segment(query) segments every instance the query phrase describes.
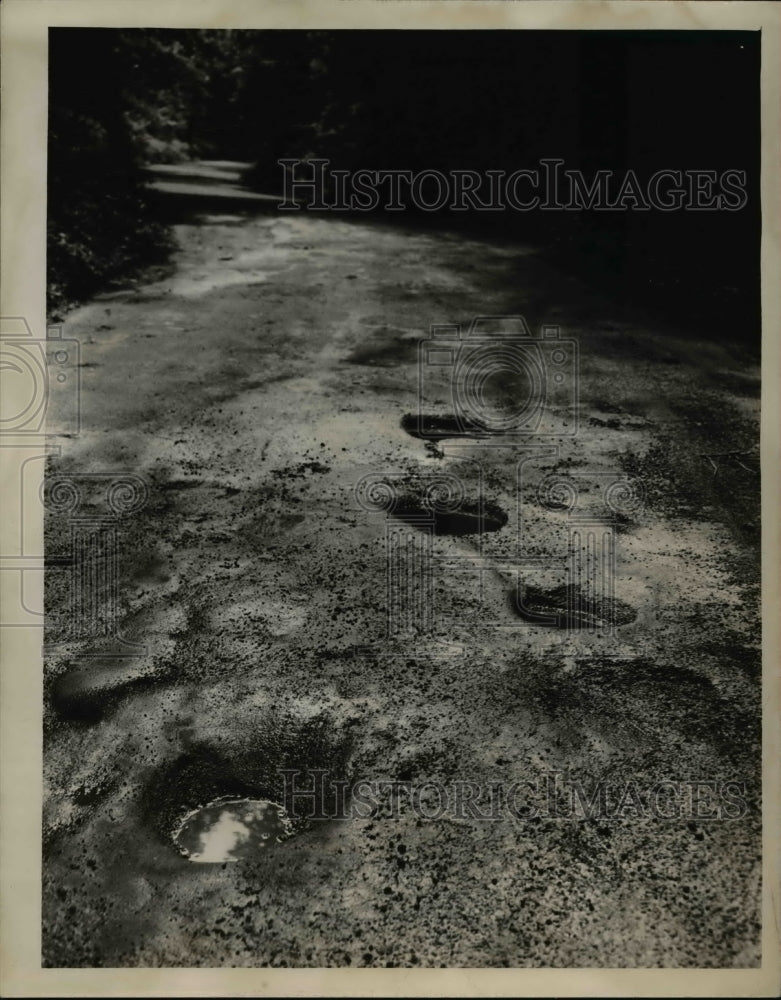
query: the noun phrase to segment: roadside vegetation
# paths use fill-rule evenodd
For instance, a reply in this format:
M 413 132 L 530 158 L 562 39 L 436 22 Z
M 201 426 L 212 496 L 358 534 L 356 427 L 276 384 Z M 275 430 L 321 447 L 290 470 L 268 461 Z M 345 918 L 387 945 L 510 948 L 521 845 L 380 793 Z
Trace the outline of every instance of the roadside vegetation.
M 143 164 L 150 162 L 176 162 L 223 152 L 222 113 L 241 83 L 235 49 L 242 41 L 231 32 L 154 30 L 62 29 L 50 32 L 48 196 L 47 255 L 49 316 L 56 320 L 72 305 L 152 264 L 164 263 L 174 244 L 170 229 L 156 217 L 155 207 L 144 187 Z

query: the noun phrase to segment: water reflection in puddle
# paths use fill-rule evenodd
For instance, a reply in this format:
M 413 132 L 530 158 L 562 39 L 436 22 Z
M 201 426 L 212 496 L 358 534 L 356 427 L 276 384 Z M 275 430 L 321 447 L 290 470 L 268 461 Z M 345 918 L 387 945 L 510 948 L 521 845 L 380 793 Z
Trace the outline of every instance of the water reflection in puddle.
M 174 841 L 185 856 L 192 862 L 207 863 L 236 861 L 253 858 L 265 851 L 274 847 L 292 835 L 292 825 L 285 809 L 276 803 L 262 799 L 220 799 L 196 810 L 186 816 L 174 837 Z

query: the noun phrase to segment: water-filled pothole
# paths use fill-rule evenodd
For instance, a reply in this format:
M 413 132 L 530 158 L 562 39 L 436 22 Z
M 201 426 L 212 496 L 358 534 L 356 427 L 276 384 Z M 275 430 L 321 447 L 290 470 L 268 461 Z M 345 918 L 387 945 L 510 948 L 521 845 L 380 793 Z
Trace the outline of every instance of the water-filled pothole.
M 475 502 L 467 500 L 461 501 L 457 510 L 443 510 L 427 505 L 419 499 L 410 497 L 401 497 L 392 509 L 393 516 L 424 531 L 430 524 L 433 534 L 457 536 L 494 532 L 499 530 L 507 524 L 508 516 L 494 501 Z
M 240 828 L 228 847 L 242 856 L 253 851 L 261 834 L 270 833 L 269 841 L 301 828 L 309 815 L 333 816 L 342 793 L 338 783 L 348 778 L 348 764 L 354 742 L 353 729 L 340 727 L 334 717 L 324 712 L 305 716 L 270 707 L 258 709 L 252 724 L 231 747 L 188 739 L 186 752 L 174 759 L 162 761 L 148 777 L 139 804 L 142 818 L 171 850 L 185 849 L 191 853 L 213 855 L 209 840 L 224 830 L 227 837 L 235 821 Z M 316 783 L 311 813 L 300 815 L 289 806 L 287 813 L 277 813 L 279 823 L 265 814 L 264 805 L 288 804 L 290 771 L 298 774 L 297 788 L 311 787 L 316 769 L 328 775 L 328 780 Z M 222 818 L 223 824 L 215 834 L 209 832 Z M 205 844 L 201 844 L 201 833 L 207 833 Z
M 450 414 L 441 415 L 408 413 L 403 415 L 401 419 L 401 427 L 410 435 L 417 438 L 427 440 L 437 440 L 474 435 L 485 435 L 486 431 L 485 427 L 476 422 Z
M 221 863 L 252 859 L 283 842 L 293 835 L 293 826 L 287 812 L 281 805 L 266 799 L 222 799 L 214 801 L 187 814 L 173 837 L 175 843 L 188 860 L 198 863 Z
M 516 590 L 511 593 L 511 601 L 516 612 L 523 619 L 529 622 L 564 629 L 615 627 L 632 623 L 637 617 L 637 611 L 626 602 L 614 597 L 588 597 L 574 583 L 547 590 L 527 587 L 521 600 Z

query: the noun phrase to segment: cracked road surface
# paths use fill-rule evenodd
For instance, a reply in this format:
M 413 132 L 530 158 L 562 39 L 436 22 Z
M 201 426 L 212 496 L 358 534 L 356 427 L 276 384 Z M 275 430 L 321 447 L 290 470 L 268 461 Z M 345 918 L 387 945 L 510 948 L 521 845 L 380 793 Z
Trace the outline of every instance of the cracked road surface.
M 180 247 L 171 270 L 94 300 L 68 316 L 63 335 L 81 340 L 81 434 L 60 440 L 50 476 L 134 472 L 149 485 L 145 506 L 117 522 L 119 633 L 139 648 L 68 638 L 68 574 L 47 574 L 50 652 L 45 670 L 44 961 L 45 966 L 755 966 L 759 960 L 760 631 L 758 617 L 758 368 L 732 345 L 699 341 L 637 315 L 619 314 L 607 300 L 553 269 L 535 248 L 441 230 L 304 214 L 252 214 L 224 163 L 188 181 L 195 212 L 176 227 Z M 434 324 L 468 324 L 480 316 L 523 315 L 535 337 L 542 323 L 556 324 L 579 349 L 579 434 L 525 443 L 478 433 L 447 437 L 454 407 L 435 381 L 423 404 L 434 433 L 418 434 L 418 346 Z M 173 834 L 193 811 L 221 799 L 283 801 L 282 769 L 298 770 L 301 792 L 317 767 L 332 781 L 406 784 L 346 818 L 301 822 L 286 840 L 235 863 L 193 863 L 177 848 Z M 552 477 L 568 482 L 615 544 L 612 604 L 582 605 L 577 628 L 567 610 L 570 529 L 566 496 L 545 490 Z M 417 552 L 429 559 L 433 623 L 388 639 L 388 552 L 401 537 L 400 581 Z M 432 476 L 456 481 L 465 494 L 462 520 L 442 513 L 435 533 L 418 526 Z M 641 502 L 607 518 L 600 491 L 615 479 L 641 484 Z M 386 483 L 404 500 L 395 515 L 359 502 L 360 482 Z M 47 514 L 48 554 L 68 555 L 68 518 Z M 485 796 L 499 784 L 516 798 L 492 820 Z M 575 787 L 588 799 L 608 786 L 606 803 L 584 816 Z M 437 815 L 436 789 L 462 790 Z M 558 773 L 557 817 L 547 794 Z M 511 381 L 494 388 L 512 397 Z

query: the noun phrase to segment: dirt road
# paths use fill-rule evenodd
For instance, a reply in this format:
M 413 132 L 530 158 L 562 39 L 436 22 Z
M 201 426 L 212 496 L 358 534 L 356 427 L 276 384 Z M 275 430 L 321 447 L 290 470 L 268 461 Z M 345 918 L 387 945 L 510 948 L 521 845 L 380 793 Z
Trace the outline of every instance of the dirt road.
M 759 871 L 758 370 L 730 346 L 698 341 L 628 316 L 548 266 L 534 248 L 358 219 L 249 211 L 237 191 L 224 193 L 218 164 L 200 213 L 176 227 L 180 245 L 172 272 L 98 299 L 69 316 L 64 334 L 81 340 L 81 434 L 60 440 L 51 476 L 133 472 L 149 484 L 145 506 L 119 523 L 119 632 L 146 648 L 120 658 L 86 654 L 86 643 L 62 642 L 48 656 L 45 684 L 44 963 L 49 966 L 580 966 L 749 966 L 758 963 Z M 523 315 L 534 333 L 546 322 L 579 345 L 580 428 L 540 454 L 514 440 L 474 432 L 465 439 L 447 437 L 453 407 L 434 380 L 425 415 L 442 418 L 442 434 L 417 435 L 419 343 L 433 324 L 468 324 L 479 315 Z M 173 841 L 192 811 L 224 797 L 284 800 L 280 769 L 315 769 L 334 781 L 406 782 L 373 813 L 294 825 L 294 836 L 237 863 L 193 863 Z M 543 493 L 549 476 L 565 477 L 596 503 L 603 485 L 628 476 L 643 494 L 606 524 L 615 543 L 616 629 L 589 604 L 584 628 L 565 628 L 563 598 L 571 537 L 566 498 Z M 431 538 L 434 625 L 388 640 L 388 538 Z M 414 527 L 427 481 L 439 475 L 464 488 L 466 517 L 483 517 L 482 530 L 441 520 L 432 535 Z M 436 817 L 436 789 L 465 787 L 523 784 L 516 812 L 488 821 L 451 802 Z M 367 476 L 392 484 L 403 500 L 395 518 L 362 504 L 355 488 Z M 570 806 L 577 781 L 588 792 L 606 781 L 624 801 L 588 820 Z M 545 622 L 530 623 L 512 598 L 520 574 Z M 67 598 L 67 585 L 52 571 L 46 601 L 53 622 Z M 69 536 L 64 517 L 49 515 L 50 553 L 63 553 Z M 562 782 L 559 818 L 544 807 L 553 780 Z

